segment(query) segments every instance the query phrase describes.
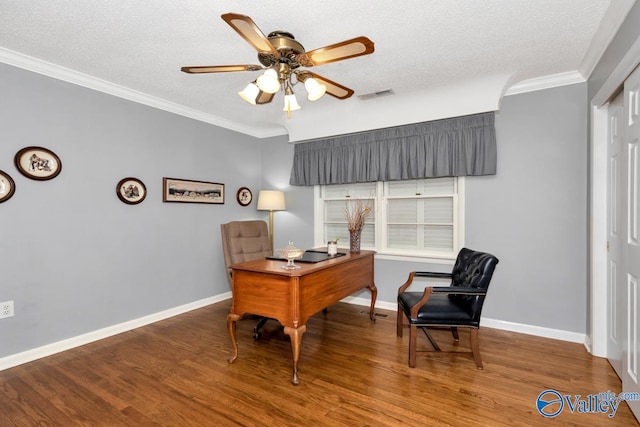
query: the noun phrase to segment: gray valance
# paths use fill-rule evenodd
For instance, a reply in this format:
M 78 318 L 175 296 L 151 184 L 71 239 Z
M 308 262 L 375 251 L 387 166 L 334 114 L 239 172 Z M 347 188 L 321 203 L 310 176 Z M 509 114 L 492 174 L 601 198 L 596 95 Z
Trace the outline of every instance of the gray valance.
M 433 177 L 487 175 L 496 174 L 496 143 L 494 121 L 494 112 L 420 123 L 314 140 L 296 144 L 290 180 L 290 185 L 312 185 L 401 180 Z

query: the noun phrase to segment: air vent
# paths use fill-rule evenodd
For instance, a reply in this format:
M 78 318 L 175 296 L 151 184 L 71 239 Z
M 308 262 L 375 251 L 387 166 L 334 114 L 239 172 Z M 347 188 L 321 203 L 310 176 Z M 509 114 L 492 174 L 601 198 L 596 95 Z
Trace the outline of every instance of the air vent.
M 393 90 L 391 89 L 385 89 L 383 90 L 357 95 L 361 100 L 368 100 L 380 97 L 389 96 L 394 94 Z

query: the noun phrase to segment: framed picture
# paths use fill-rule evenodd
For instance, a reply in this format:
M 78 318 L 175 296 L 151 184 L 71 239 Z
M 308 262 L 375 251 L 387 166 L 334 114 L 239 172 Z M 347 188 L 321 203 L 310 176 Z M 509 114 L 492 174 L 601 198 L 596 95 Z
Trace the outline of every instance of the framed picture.
M 6 173 L 0 169 L 0 203 L 7 201 L 8 199 L 12 197 L 15 191 L 15 183 L 11 177 Z
M 170 178 L 164 177 L 163 180 L 163 202 L 199 203 L 212 204 L 224 204 L 224 184 L 218 183 Z
M 252 199 L 252 193 L 249 188 L 245 187 L 241 187 L 237 192 L 237 200 L 239 204 L 243 206 L 247 206 L 251 203 Z
M 116 194 L 121 201 L 127 204 L 140 204 L 145 198 L 147 193 L 146 188 L 143 182 L 136 178 L 128 177 L 119 181 L 116 187 Z
M 21 174 L 29 178 L 36 180 L 47 180 L 55 178 L 61 172 L 62 166 L 61 162 L 58 156 L 46 148 L 30 146 L 22 149 L 16 153 L 14 160 L 15 165 Z

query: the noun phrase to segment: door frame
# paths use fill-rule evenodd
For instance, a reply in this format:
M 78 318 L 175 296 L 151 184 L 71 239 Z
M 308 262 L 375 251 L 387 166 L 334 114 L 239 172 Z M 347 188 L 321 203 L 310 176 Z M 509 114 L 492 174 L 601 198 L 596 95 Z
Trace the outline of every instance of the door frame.
M 607 187 L 608 165 L 607 156 L 608 102 L 631 73 L 640 63 L 640 36 L 633 44 L 606 80 L 590 103 L 591 134 L 590 155 L 590 198 L 591 202 L 589 207 L 590 229 L 589 255 L 590 261 L 589 281 L 590 285 L 590 326 L 585 345 L 594 356 L 607 357 L 607 265 L 607 233 L 606 229 L 607 207 Z

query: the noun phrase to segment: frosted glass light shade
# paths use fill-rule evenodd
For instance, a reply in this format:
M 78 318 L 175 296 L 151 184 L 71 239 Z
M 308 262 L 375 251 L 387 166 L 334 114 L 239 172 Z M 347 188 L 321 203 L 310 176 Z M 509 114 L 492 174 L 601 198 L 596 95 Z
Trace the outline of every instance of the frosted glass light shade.
M 279 91 L 281 86 L 279 81 L 277 72 L 273 69 L 267 69 L 262 75 L 258 77 L 256 83 L 260 90 L 266 93 L 275 93 Z
M 269 211 L 286 210 L 284 192 L 280 191 L 270 190 L 263 190 L 259 192 L 258 199 L 257 210 L 267 210 Z
M 284 100 L 284 104 L 283 111 L 287 112 L 292 111 L 298 110 L 301 108 L 296 99 L 295 94 L 290 94 L 292 95 L 285 95 Z
M 314 101 L 320 99 L 326 92 L 326 85 L 320 83 L 314 78 L 309 78 L 304 81 L 305 88 L 308 93 L 307 99 L 310 101 Z
M 258 97 L 260 90 L 256 84 L 250 82 L 243 90 L 238 93 L 239 96 L 252 105 L 256 105 L 256 101 Z

